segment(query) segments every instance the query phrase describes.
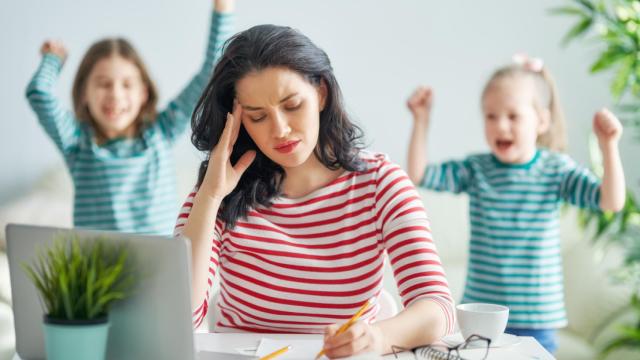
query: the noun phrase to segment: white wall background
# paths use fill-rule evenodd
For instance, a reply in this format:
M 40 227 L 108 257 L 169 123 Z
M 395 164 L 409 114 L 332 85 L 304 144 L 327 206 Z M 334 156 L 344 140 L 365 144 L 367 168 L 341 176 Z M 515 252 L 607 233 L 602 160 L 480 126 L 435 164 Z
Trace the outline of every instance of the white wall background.
M 593 111 L 611 102 L 608 92 L 609 75 L 592 76 L 586 71 L 598 52 L 582 42 L 561 49 L 560 40 L 573 21 L 547 14 L 547 9 L 565 3 L 561 0 L 485 0 L 435 1 L 413 0 L 384 1 L 370 0 L 237 0 L 237 30 L 261 23 L 274 23 L 298 28 L 324 49 L 331 58 L 351 114 L 364 129 L 371 148 L 388 154 L 404 166 L 411 120 L 404 102 L 414 87 L 423 83 L 432 85 L 437 92 L 429 147 L 434 161 L 485 150 L 479 106 L 480 91 L 493 69 L 508 62 L 512 54 L 519 51 L 541 56 L 555 75 L 569 123 L 570 154 L 579 161 L 588 162 L 587 141 Z M 24 97 L 24 89 L 40 59 L 38 49 L 45 38 L 57 38 L 66 41 L 70 54 L 56 90 L 65 103 L 70 105 L 71 83 L 81 57 L 91 43 L 101 37 L 119 35 L 129 38 L 143 55 L 160 90 L 162 104 L 175 95 L 199 66 L 202 59 L 211 6 L 210 1 L 146 0 L 75 0 L 24 0 L 0 2 L 0 110 L 0 204 L 25 192 L 47 169 L 62 163 L 61 156 L 39 126 Z M 188 165 L 182 176 L 194 178 L 199 157 L 185 136 L 176 149 L 177 157 Z M 624 151 L 629 182 L 637 187 L 638 171 L 631 156 L 639 147 L 632 144 L 633 132 L 626 131 Z

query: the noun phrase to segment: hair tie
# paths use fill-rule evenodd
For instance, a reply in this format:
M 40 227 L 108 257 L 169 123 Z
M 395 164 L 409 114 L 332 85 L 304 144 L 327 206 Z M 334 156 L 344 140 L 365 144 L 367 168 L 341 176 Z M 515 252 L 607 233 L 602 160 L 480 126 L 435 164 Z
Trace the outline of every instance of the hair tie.
M 524 69 L 538 73 L 540 73 L 544 66 L 544 62 L 541 58 L 535 57 L 530 57 L 524 53 L 515 53 L 512 58 L 513 62 L 518 65 L 523 67 Z

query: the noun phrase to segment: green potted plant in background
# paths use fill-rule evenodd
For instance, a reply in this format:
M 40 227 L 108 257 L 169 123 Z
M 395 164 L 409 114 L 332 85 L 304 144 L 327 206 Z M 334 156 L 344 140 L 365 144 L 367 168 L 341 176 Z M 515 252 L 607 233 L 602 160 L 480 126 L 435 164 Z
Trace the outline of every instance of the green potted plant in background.
M 127 296 L 132 283 L 132 274 L 126 267 L 128 253 L 123 246 L 114 244 L 103 238 L 83 240 L 74 235 L 61 235 L 53 241 L 49 248 L 39 249 L 37 257 L 31 264 L 21 264 L 37 290 L 44 309 L 44 334 L 47 359 L 56 360 L 92 359 L 101 360 L 105 358 L 109 324 L 108 314 L 111 306 L 115 301 L 122 300 Z
M 591 74 L 611 70 L 614 74 L 610 88 L 611 94 L 616 103 L 616 108 L 627 128 L 640 130 L 640 0 L 567 0 L 568 5 L 550 10 L 553 14 L 577 17 L 578 21 L 574 25 L 567 33 L 563 41 L 566 44 L 589 34 L 602 46 L 598 57 L 590 67 Z M 624 261 L 614 275 L 615 280 L 623 283 L 631 288 L 631 298 L 626 311 L 632 311 L 634 319 L 631 324 L 623 324 L 618 327 L 618 336 L 609 342 L 601 351 L 602 358 L 615 349 L 624 348 L 640 352 L 640 210 L 633 194 L 629 191 L 624 209 L 618 213 L 584 211 L 581 215 L 582 226 L 586 227 L 591 224 L 595 225 L 594 241 L 617 245 L 621 247 L 624 253 Z M 594 170 L 598 175 L 602 175 L 599 153 L 594 142 L 591 154 Z

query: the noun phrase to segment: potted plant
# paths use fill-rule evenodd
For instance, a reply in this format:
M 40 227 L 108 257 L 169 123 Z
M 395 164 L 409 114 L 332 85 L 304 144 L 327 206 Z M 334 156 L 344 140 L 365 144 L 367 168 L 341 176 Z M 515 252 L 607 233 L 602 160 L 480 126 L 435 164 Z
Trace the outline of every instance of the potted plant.
M 44 312 L 44 334 L 47 359 L 55 360 L 92 359 L 101 360 L 105 358 L 109 324 L 108 313 L 113 302 L 126 298 L 132 282 L 132 274 L 126 269 L 128 252 L 123 246 L 111 243 L 104 238 L 82 240 L 75 235 L 59 235 L 52 243 L 50 247 L 38 250 L 37 258 L 30 264 L 22 264 L 23 268 L 37 289 Z
M 613 71 L 614 75 L 610 87 L 611 94 L 626 126 L 640 130 L 640 1 L 634 0 L 567 0 L 569 5 L 550 10 L 554 14 L 574 16 L 579 19 L 567 33 L 563 42 L 566 44 L 590 33 L 595 33 L 596 42 L 603 44 L 598 57 L 590 67 L 591 74 L 606 71 Z M 581 215 L 583 228 L 594 223 L 596 229 L 594 240 L 620 246 L 624 252 L 624 261 L 614 275 L 614 279 L 625 284 L 632 290 L 629 305 L 625 310 L 632 312 L 634 318 L 633 323 L 619 325 L 618 336 L 609 342 L 601 351 L 601 358 L 614 350 L 623 348 L 640 352 L 640 208 L 632 193 L 628 191 L 628 197 L 623 210 L 619 213 L 583 211 Z M 601 176 L 601 163 L 597 146 L 593 145 L 591 155 L 594 171 Z

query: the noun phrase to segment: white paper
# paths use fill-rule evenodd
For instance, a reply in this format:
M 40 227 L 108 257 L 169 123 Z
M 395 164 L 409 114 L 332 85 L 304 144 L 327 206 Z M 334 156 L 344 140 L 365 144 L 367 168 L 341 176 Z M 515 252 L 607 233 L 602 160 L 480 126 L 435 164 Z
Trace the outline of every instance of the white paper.
M 486 359 L 489 360 L 531 360 L 532 357 L 524 355 L 520 353 L 510 349 L 498 348 L 491 348 Z M 485 353 L 485 349 L 469 349 L 467 350 L 460 350 L 460 356 L 466 359 L 472 360 L 477 359 L 481 359 Z
M 256 355 L 262 357 L 267 355 L 286 346 L 291 346 L 292 348 L 284 354 L 278 356 L 275 360 L 314 360 L 318 353 L 321 351 L 323 344 L 322 338 L 314 339 L 287 340 L 263 338 L 260 342 Z M 382 358 L 378 355 L 372 354 L 361 354 L 344 359 L 354 360 L 378 360 Z
M 322 348 L 323 344 L 322 338 L 314 339 L 287 339 L 289 340 L 263 338 L 260 342 L 256 354 L 257 356 L 262 357 L 267 355 L 286 346 L 291 346 L 290 350 L 283 354 L 278 356 L 276 360 L 313 360 Z

